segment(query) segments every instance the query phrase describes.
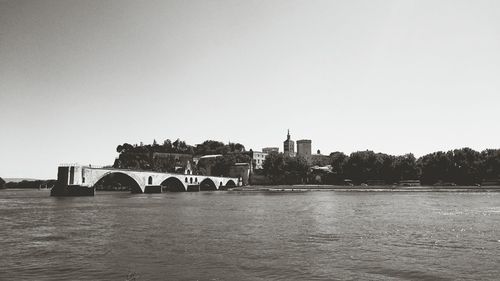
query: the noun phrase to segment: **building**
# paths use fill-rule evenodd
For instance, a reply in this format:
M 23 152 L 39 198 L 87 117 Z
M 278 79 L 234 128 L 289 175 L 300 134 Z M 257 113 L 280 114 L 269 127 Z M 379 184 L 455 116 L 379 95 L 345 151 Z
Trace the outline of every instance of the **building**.
M 251 150 L 250 153 L 251 159 L 252 157 L 252 163 L 255 163 L 254 169 L 261 169 L 263 168 L 262 164 L 263 166 L 264 161 L 268 154 L 269 153 L 267 153 L 256 151 Z
M 219 154 L 217 155 L 206 155 L 199 158 L 198 163 L 197 162 L 199 174 L 203 175 L 212 176 L 221 176 L 212 174 L 212 169 L 215 164 L 217 160 L 217 158 L 223 157 L 223 156 Z
M 311 167 L 308 181 L 309 183 L 320 184 L 326 184 L 330 183 L 330 184 L 334 182 L 334 173 L 331 165 L 328 165 L 324 166 L 315 166 Z
M 262 152 L 265 153 L 269 154 L 270 153 L 279 153 L 279 148 L 277 147 L 265 147 L 267 148 L 262 148 Z
M 229 173 L 230 177 L 234 177 L 238 178 L 238 185 L 239 187 L 240 183 L 243 185 L 247 185 L 249 184 L 250 170 L 250 164 L 248 163 L 236 163 L 230 167 Z
M 311 161 L 311 145 L 312 141 L 310 140 L 302 139 L 304 140 L 298 140 L 297 143 L 297 156 L 300 156 L 304 158 L 309 162 Z
M 321 154 L 320 150 L 317 150 L 317 154 L 312 154 L 310 157 L 310 164 L 314 165 L 325 166 L 331 164 L 331 159 L 329 155 L 325 155 Z
M 289 131 L 288 129 L 287 138 L 284 142 L 284 154 L 291 157 L 295 156 L 294 143 L 293 139 L 292 141 L 290 135 Z

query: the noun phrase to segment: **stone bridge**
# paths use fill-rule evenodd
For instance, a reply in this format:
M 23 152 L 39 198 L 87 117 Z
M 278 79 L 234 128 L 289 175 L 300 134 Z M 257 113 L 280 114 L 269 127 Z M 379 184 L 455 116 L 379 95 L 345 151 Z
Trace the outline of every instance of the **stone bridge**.
M 77 165 L 63 165 L 58 167 L 58 177 L 56 186 L 51 191 L 51 196 L 94 196 L 96 185 L 107 177 L 113 175 L 119 175 L 132 183 L 131 191 L 134 193 L 160 193 L 164 191 L 189 191 L 212 190 L 221 190 L 240 185 L 239 178 L 220 177 L 186 174 L 165 173 L 157 172 L 122 169 L 106 168 Z

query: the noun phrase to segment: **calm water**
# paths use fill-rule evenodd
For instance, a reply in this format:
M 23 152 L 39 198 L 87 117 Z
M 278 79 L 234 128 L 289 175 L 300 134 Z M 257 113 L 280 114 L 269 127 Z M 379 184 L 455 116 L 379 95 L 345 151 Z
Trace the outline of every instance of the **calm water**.
M 500 193 L 370 193 L 358 192 L 250 193 L 232 192 L 168 193 L 164 194 L 136 195 L 125 193 L 98 193 L 96 197 L 53 198 L 43 191 L 3 190 L 0 195 L 0 280 L 127 280 L 127 273 L 139 280 L 500 280 Z

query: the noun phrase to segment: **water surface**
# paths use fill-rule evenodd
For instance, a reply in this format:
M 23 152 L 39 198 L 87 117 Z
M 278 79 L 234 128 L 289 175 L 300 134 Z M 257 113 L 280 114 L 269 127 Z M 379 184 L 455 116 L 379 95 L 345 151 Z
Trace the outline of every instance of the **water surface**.
M 500 193 L 451 193 L 331 192 L 270 193 L 256 192 L 209 192 L 189 193 L 133 194 L 122 192 L 98 192 L 95 197 L 53 198 L 47 192 L 30 190 L 0 190 L 0 280 L 125 280 L 134 277 L 138 280 L 498 280 L 500 273 Z

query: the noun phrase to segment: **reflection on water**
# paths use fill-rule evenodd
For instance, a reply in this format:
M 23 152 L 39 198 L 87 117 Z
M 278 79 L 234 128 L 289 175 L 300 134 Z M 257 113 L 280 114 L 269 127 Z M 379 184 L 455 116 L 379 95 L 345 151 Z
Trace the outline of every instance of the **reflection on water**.
M 264 193 L 218 192 L 146 194 L 135 195 L 121 192 L 99 192 L 96 197 L 52 198 L 45 191 L 1 190 L 0 195 L 0 280 L 124 280 L 132 275 L 139 280 L 273 280 L 490 280 L 498 280 L 500 259 L 500 193 L 388 193 L 344 192 Z

